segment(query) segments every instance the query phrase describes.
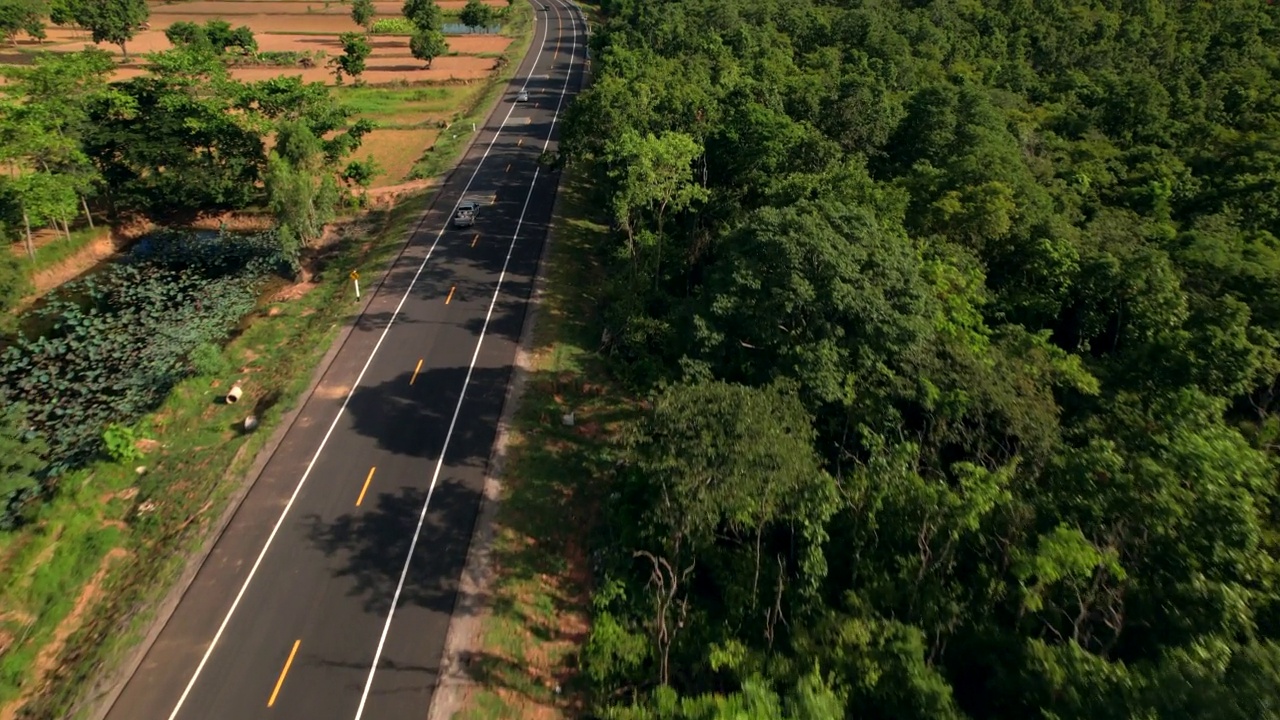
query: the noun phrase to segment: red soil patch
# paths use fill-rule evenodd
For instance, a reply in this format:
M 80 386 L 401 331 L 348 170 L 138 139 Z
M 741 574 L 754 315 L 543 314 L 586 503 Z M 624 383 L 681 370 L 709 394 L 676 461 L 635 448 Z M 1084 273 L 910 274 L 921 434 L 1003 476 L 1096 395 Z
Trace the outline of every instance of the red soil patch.
M 266 15 L 257 10 L 259 6 L 279 3 L 249 3 L 223 3 L 223 5 L 245 5 L 255 8 L 255 13 L 235 16 L 219 13 L 218 15 L 234 25 L 248 25 L 256 34 L 276 32 L 293 33 L 327 33 L 334 34 L 362 29 L 351 20 L 348 6 L 346 14 L 297 13 Z M 215 16 L 206 14 L 194 14 L 185 11 L 186 5 L 169 7 L 182 7 L 183 11 L 158 13 L 152 16 L 151 23 L 153 28 L 166 27 L 174 22 L 183 21 L 201 24 Z
M 504 52 L 512 42 L 512 38 L 499 35 L 464 35 L 460 36 L 451 36 L 446 39 L 451 51 L 466 54 L 495 53 Z

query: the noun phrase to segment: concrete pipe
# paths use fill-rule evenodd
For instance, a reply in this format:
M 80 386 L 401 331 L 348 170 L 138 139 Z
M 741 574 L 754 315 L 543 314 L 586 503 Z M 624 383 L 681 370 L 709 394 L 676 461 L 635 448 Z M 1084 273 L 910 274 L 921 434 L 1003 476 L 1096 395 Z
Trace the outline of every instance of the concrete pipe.
M 241 398 L 243 391 L 241 387 L 237 384 L 232 387 L 225 397 L 225 402 L 228 404 L 235 404 Z

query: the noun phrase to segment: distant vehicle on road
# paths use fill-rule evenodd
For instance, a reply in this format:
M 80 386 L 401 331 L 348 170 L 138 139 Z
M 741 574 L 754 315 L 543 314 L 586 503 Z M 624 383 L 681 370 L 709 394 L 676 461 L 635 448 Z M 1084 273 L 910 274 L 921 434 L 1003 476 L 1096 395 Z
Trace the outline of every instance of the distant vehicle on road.
M 528 92 L 522 91 L 517 94 L 516 101 L 519 102 L 527 102 L 529 98 Z
M 475 221 L 475 217 L 481 205 L 479 202 L 473 199 L 464 199 L 459 205 L 453 218 L 453 226 L 460 228 L 469 227 L 473 225 Z

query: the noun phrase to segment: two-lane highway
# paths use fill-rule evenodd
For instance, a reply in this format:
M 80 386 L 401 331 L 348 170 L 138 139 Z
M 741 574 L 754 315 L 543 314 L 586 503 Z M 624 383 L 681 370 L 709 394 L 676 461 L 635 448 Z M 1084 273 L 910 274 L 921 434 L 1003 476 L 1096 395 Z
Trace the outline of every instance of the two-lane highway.
M 419 718 L 425 716 L 435 687 L 444 641 L 481 496 L 483 479 L 555 195 L 557 179 L 538 167 L 539 153 L 555 149 L 558 120 L 581 83 L 586 47 L 585 23 L 566 0 L 534 0 L 536 23 L 533 45 L 498 107 L 389 274 L 145 657 L 110 710 L 110 720 L 295 718 L 299 720 Z M 463 196 L 488 199 L 471 229 L 451 229 L 447 220 Z M 528 92 L 528 102 L 514 102 L 519 91 Z

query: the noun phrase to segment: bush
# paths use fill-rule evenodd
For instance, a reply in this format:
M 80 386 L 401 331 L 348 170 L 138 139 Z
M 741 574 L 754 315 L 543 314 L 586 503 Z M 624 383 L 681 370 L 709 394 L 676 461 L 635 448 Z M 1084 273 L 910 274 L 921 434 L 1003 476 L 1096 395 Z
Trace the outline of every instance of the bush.
M 413 35 L 417 30 L 416 26 L 409 20 L 403 17 L 378 18 L 371 26 L 371 33 L 376 34 L 401 35 Z
M 105 452 L 112 460 L 118 463 L 130 462 L 142 458 L 142 453 L 136 446 L 137 436 L 131 427 L 111 423 L 104 429 L 102 439 Z

